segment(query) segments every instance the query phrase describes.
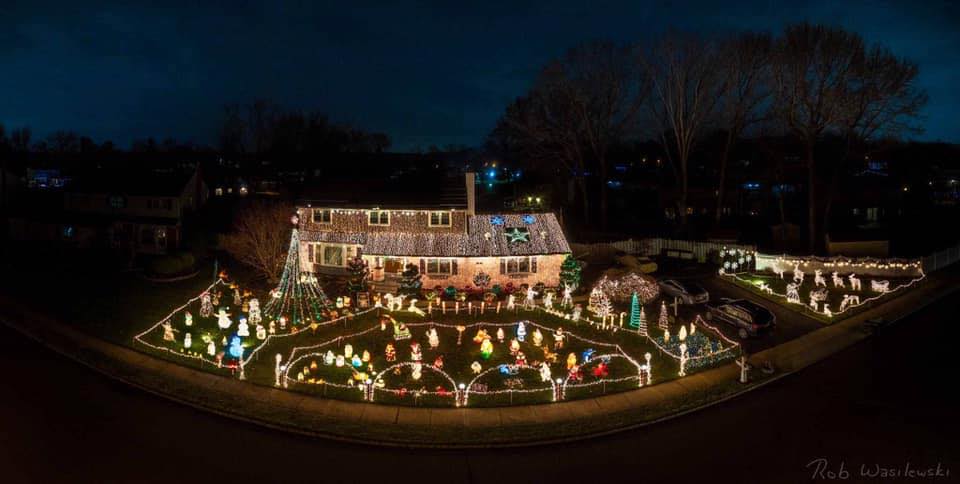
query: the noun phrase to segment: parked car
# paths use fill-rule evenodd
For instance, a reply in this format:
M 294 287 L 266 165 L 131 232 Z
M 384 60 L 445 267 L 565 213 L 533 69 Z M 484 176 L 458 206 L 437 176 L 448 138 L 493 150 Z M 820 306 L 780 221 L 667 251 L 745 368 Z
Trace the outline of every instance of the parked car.
M 723 298 L 713 303 L 708 303 L 705 317 L 708 321 L 719 320 L 732 325 L 738 329 L 738 334 L 741 339 L 757 335 L 762 331 L 771 328 L 776 324 L 775 317 L 771 311 L 764 307 L 747 300 Z
M 697 304 L 706 303 L 709 299 L 709 294 L 703 287 L 696 283 L 671 279 L 665 279 L 658 282 L 661 293 L 670 298 L 678 297 L 682 304 Z

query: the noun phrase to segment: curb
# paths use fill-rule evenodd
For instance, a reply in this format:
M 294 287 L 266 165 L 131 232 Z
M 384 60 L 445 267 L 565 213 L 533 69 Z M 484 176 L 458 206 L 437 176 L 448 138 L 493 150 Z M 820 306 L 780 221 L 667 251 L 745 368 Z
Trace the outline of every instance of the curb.
M 596 438 L 636 429 L 666 421 L 709 408 L 770 384 L 800 371 L 870 337 L 873 333 L 866 334 L 863 338 L 846 345 L 805 364 L 766 378 L 732 393 L 700 405 L 654 419 L 586 433 L 562 437 L 502 442 L 472 443 L 439 443 L 350 437 L 337 433 L 330 433 L 279 424 L 242 414 L 230 412 L 195 401 L 183 398 L 172 392 L 164 392 L 124 377 L 113 371 L 95 364 L 52 344 L 20 324 L 11 323 L 7 318 L 0 318 L 0 322 L 47 348 L 107 377 L 159 397 L 221 416 L 271 429 L 312 437 L 357 444 L 399 448 L 470 449 L 479 448 L 509 448 L 566 443 Z M 917 313 L 960 290 L 960 287 L 948 287 L 946 291 L 925 299 L 923 303 L 887 322 L 883 326 L 892 325 Z M 61 324 L 54 322 L 55 327 Z

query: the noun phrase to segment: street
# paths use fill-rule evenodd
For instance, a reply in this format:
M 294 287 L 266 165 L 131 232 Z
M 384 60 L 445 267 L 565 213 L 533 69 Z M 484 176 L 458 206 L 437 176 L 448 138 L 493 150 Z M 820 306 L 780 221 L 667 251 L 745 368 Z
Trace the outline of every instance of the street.
M 860 482 L 861 465 L 918 469 L 940 466 L 955 475 L 960 469 L 956 443 L 958 398 L 952 389 L 959 303 L 955 298 L 943 300 L 872 338 L 794 375 L 717 406 L 670 421 L 601 438 L 568 444 L 526 448 L 455 451 L 380 448 L 318 440 L 286 434 L 212 415 L 132 389 L 55 354 L 0 325 L 0 359 L 7 370 L 4 397 L 0 402 L 2 429 L 0 458 L 5 482 L 206 482 L 225 480 L 231 482 L 489 482 L 494 479 L 511 482 L 688 482 L 692 481 L 749 482 L 801 482 L 810 480 L 818 464 L 836 472 L 842 464 L 851 475 L 847 482 Z

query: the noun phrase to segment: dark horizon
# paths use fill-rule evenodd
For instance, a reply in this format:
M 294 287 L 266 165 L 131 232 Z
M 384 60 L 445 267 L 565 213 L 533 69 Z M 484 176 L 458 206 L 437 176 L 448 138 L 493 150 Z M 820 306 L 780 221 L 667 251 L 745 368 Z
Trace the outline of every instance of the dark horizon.
M 195 8 L 128 6 L 108 2 L 96 7 L 59 2 L 3 7 L 3 56 L 7 70 L 0 84 L 8 94 L 0 105 L 0 122 L 9 130 L 30 126 L 36 141 L 61 128 L 127 148 L 134 139 L 169 137 L 214 146 L 224 104 L 267 99 L 289 108 L 322 111 L 335 121 L 389 134 L 393 151 L 411 151 L 421 146 L 480 145 L 508 103 L 526 91 L 542 64 L 582 41 L 601 38 L 628 43 L 670 28 L 711 34 L 744 29 L 778 31 L 783 25 L 806 20 L 849 28 L 915 62 L 920 66 L 919 85 L 931 95 L 921 121 L 926 129 L 916 140 L 960 142 L 960 126 L 950 118 L 960 107 L 956 68 L 960 59 L 960 31 L 952 20 L 960 17 L 956 4 L 892 2 L 881 6 L 859 1 L 833 7 L 828 1 L 785 7 L 757 0 L 732 7 L 693 2 L 683 9 L 654 4 L 593 8 L 564 5 L 537 6 L 487 5 L 467 12 L 444 6 L 356 8 L 333 6 L 274 6 L 260 2 Z

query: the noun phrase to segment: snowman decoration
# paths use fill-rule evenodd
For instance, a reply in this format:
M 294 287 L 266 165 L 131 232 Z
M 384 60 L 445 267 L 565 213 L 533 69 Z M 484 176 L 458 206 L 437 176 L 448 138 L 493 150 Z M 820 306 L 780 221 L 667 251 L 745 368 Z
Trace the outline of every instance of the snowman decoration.
M 225 308 L 219 308 L 219 311 L 217 315 L 218 323 L 219 328 L 224 329 L 228 329 L 232 326 L 232 322 L 229 317 L 230 315 L 227 313 Z
M 430 328 L 427 332 L 428 339 L 428 343 L 431 349 L 437 349 L 439 346 L 439 339 L 437 331 L 435 328 Z
M 524 342 L 527 333 L 526 328 L 524 322 L 522 322 L 522 321 L 518 323 L 517 332 L 516 330 L 517 340 L 520 342 Z
M 542 382 L 550 382 L 552 377 L 551 371 L 549 366 L 546 362 L 542 362 L 540 366 L 540 374 Z
M 243 337 L 250 337 L 249 327 L 247 323 L 247 319 L 245 317 L 241 317 L 239 320 L 237 335 Z
M 256 329 L 256 336 L 258 340 L 265 340 L 267 337 L 267 332 L 266 328 L 262 325 L 261 324 L 257 324 Z

